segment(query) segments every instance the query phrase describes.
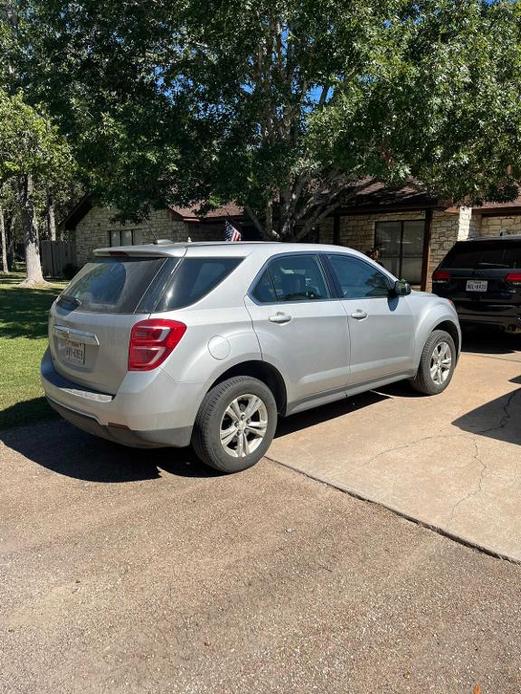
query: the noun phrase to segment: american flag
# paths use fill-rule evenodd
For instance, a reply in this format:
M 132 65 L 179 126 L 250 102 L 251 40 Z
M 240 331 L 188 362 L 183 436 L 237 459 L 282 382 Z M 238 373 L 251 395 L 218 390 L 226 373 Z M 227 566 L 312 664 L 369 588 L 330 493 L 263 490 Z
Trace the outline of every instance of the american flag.
M 228 221 L 226 220 L 224 230 L 224 240 L 228 242 L 237 242 L 242 240 L 242 236 L 239 230 Z

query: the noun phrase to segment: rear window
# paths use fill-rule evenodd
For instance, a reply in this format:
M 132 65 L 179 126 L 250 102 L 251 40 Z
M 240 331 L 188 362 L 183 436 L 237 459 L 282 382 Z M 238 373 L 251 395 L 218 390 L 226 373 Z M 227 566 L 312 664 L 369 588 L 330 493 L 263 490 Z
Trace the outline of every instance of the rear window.
M 78 308 L 83 311 L 122 314 L 128 314 L 133 313 L 150 284 L 165 262 L 165 258 L 105 257 L 100 257 L 85 265 L 60 296 L 58 303 L 62 307 L 70 309 Z
M 498 269 L 521 268 L 521 241 L 482 241 L 457 243 L 442 263 L 442 267 L 466 269 Z
M 184 258 L 178 264 L 170 279 L 158 294 L 158 300 L 153 309 L 154 312 L 161 312 L 173 310 L 188 306 L 198 301 L 215 288 L 242 262 L 242 258 Z

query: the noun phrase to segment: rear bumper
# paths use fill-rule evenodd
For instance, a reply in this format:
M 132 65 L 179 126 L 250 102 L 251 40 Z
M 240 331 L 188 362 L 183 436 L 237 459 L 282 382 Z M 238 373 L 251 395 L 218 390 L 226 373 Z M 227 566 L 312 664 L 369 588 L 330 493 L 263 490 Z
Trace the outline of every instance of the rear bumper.
M 100 393 L 70 381 L 56 371 L 48 349 L 41 362 L 41 381 L 46 396 L 51 406 L 65 419 L 86 432 L 124 445 L 136 447 L 183 447 L 189 445 L 193 426 L 201 397 L 201 388 L 199 384 L 175 383 L 164 374 L 155 380 L 142 383 L 130 377 L 124 382 L 116 395 Z
M 47 397 L 50 406 L 63 418 L 78 428 L 88 433 L 126 446 L 140 448 L 153 448 L 170 446 L 175 447 L 183 447 L 189 445 L 192 431 L 191 427 L 166 430 L 148 431 L 138 431 L 132 430 L 122 425 L 101 425 L 94 417 L 79 413 L 61 405 Z
M 474 300 L 456 295 L 448 289 L 433 282 L 433 292 L 442 297 L 451 300 L 454 304 L 461 325 L 471 325 L 494 326 L 503 329 L 521 329 L 521 304 L 503 301 L 501 297 L 478 298 Z
M 460 322 L 463 326 L 468 325 L 478 325 L 495 327 L 506 330 L 512 330 L 516 331 L 521 330 L 521 317 L 517 314 L 508 315 L 491 312 L 490 313 L 484 312 L 476 313 L 458 312 Z

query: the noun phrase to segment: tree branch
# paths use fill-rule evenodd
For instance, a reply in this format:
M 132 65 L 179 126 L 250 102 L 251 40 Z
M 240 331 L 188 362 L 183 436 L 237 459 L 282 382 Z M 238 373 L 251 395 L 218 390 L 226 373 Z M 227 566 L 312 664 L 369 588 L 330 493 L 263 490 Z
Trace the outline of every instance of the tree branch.
M 257 216 L 249 205 L 245 205 L 244 209 L 250 218 L 254 225 L 260 233 L 263 239 L 265 235 L 265 231 L 264 227 L 259 220 Z
M 302 228 L 296 236 L 296 241 L 306 237 L 310 232 L 314 226 L 315 226 L 336 209 L 340 204 L 340 200 L 337 198 L 330 204 L 321 211 L 316 214 L 312 217 L 307 220 Z

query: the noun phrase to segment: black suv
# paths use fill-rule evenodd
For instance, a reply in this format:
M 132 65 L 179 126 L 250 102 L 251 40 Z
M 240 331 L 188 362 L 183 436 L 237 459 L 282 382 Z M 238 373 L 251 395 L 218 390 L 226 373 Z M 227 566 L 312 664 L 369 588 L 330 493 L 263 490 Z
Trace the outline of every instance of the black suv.
M 498 327 L 508 332 L 514 333 L 521 332 L 521 236 L 486 238 L 457 242 L 444 259 L 433 274 L 433 293 L 453 301 L 463 327 L 470 324 L 488 325 Z

